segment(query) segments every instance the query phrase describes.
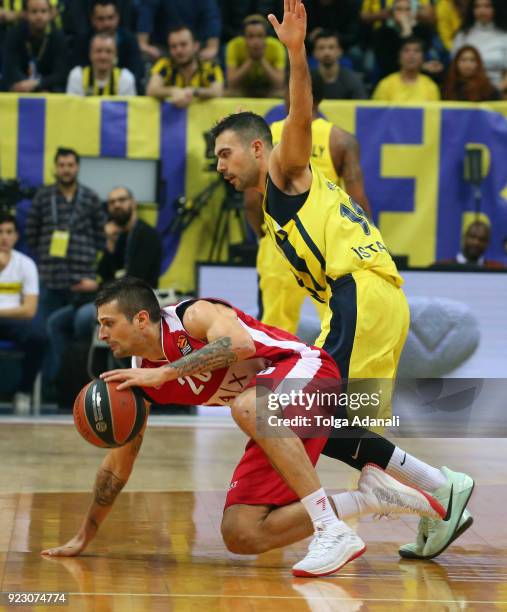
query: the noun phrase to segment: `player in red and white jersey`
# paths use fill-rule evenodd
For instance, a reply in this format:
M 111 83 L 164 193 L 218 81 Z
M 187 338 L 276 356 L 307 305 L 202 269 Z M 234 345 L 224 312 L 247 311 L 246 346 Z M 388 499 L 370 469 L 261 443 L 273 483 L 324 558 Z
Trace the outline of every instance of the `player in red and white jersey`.
M 264 324 L 240 310 L 221 300 L 213 298 L 204 300 L 209 303 L 224 305 L 236 314 L 237 320 L 252 339 L 256 352 L 247 359 L 237 361 L 226 367 L 182 377 L 166 382 L 158 388 L 147 387 L 143 390 L 148 399 L 159 404 L 175 403 L 179 404 L 230 405 L 233 399 L 250 386 L 254 384 L 261 371 L 266 371 L 260 376 L 267 381 L 283 381 L 286 377 L 311 380 L 317 373 L 321 378 L 325 375 L 331 379 L 339 379 L 338 371 L 328 354 L 321 349 L 309 346 L 290 333 Z M 181 303 L 161 309 L 160 334 L 164 359 L 154 361 L 141 357 L 132 357 L 132 368 L 157 368 L 165 364 L 170 363 L 206 346 L 208 342 L 190 335 L 183 323 L 185 312 L 198 300 L 187 300 Z
M 338 517 L 321 485 L 314 466 L 328 438 L 328 428 L 315 423 L 313 416 L 334 414 L 336 406 L 317 401 L 309 412 L 308 398 L 337 389 L 340 377 L 336 365 L 325 351 L 306 345 L 290 334 L 268 326 L 219 300 L 190 300 L 161 311 L 156 296 L 147 284 L 135 278 L 123 277 L 102 288 L 96 300 L 100 328 L 99 336 L 108 343 L 116 358 L 134 355 L 133 368 L 102 373 L 105 381 L 122 381 L 118 388 L 138 386 L 156 403 L 228 403 L 233 414 L 240 412 L 243 429 L 251 438 L 232 477 L 226 500 L 222 528 L 223 540 L 232 552 L 248 554 L 288 545 L 315 533 L 308 557 L 317 556 L 314 568 L 294 566 L 293 574 L 313 576 L 331 574 L 365 551 L 364 542 Z M 384 513 L 417 512 L 434 518 L 445 515 L 444 509 L 429 495 L 401 484 L 376 467 L 365 466 L 358 490 L 333 496 L 335 508 L 348 508 L 342 517 L 368 512 Z M 94 500 L 77 535 L 66 545 L 43 552 L 47 554 L 69 556 L 79 554 L 94 536 L 129 476 L 142 441 L 142 434 L 133 441 L 108 453 L 97 476 Z M 293 392 L 300 393 L 282 412 L 279 405 L 271 406 L 269 400 Z M 299 428 L 290 428 L 276 419 L 307 417 L 311 423 L 301 423 Z M 275 417 L 274 428 L 266 427 L 271 415 Z M 379 487 L 384 488 L 384 495 L 377 495 Z

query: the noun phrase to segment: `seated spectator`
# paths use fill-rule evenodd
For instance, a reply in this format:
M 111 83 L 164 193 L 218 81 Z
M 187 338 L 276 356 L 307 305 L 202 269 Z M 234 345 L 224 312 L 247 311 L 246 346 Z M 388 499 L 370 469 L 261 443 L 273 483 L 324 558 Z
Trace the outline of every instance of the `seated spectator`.
M 200 45 L 199 58 L 204 61 L 211 61 L 216 59 L 218 54 L 221 30 L 221 21 L 220 14 L 216 0 L 142 0 L 138 6 L 138 21 L 137 26 L 139 46 L 150 60 L 155 61 L 161 57 L 160 49 L 155 44 L 160 43 L 164 44 L 167 38 L 167 32 L 185 26 L 193 32 Z
M 226 43 L 235 37 L 241 34 L 243 30 L 243 22 L 246 17 L 253 14 L 260 14 L 262 15 L 275 14 L 281 22 L 282 16 L 277 9 L 280 5 L 279 0 L 243 0 L 239 3 L 238 0 L 219 0 L 219 7 L 221 16 L 222 26 L 221 42 Z
M 117 53 L 117 67 L 126 68 L 135 76 L 139 86 L 143 76 L 144 68 L 138 44 L 135 35 L 125 28 L 120 26 L 120 15 L 117 0 L 93 0 L 90 16 L 91 31 L 80 35 L 74 42 L 73 66 L 86 66 L 89 62 L 90 41 L 94 34 L 107 34 L 115 38 Z
M 10 91 L 26 93 L 33 92 L 60 92 L 64 90 L 66 75 L 66 47 L 63 34 L 50 25 L 51 17 L 49 0 L 26 0 L 26 18 L 17 25 L 9 29 L 5 40 L 3 61 L 5 86 Z
M 105 226 L 106 247 L 98 266 L 98 273 L 104 283 L 125 275 L 137 277 L 145 281 L 153 288 L 157 288 L 160 274 L 162 251 L 161 241 L 156 229 L 139 219 L 137 213 L 137 204 L 130 190 L 125 187 L 116 187 L 108 195 L 108 221 Z M 54 314 L 48 321 L 48 331 L 56 341 L 61 351 L 73 340 L 90 340 L 96 320 L 96 310 L 93 302 L 89 302 L 76 309 L 64 308 Z
M 454 38 L 461 27 L 464 19 L 466 10 L 470 0 L 438 0 L 435 8 L 436 12 L 437 28 L 439 36 L 447 51 L 451 50 Z
M 191 30 L 183 26 L 170 32 L 168 36 L 169 57 L 160 59 L 152 68 L 151 75 L 147 88 L 147 95 L 162 99 L 169 98 L 174 105 L 181 108 L 188 106 L 193 100 L 220 97 L 223 93 L 223 73 L 219 65 L 214 62 L 200 60 L 198 54 L 199 44 L 195 39 Z
M 490 245 L 491 233 L 490 226 L 485 222 L 480 220 L 476 220 L 469 225 L 464 234 L 462 250 L 453 259 L 440 261 L 430 266 L 433 268 L 455 264 L 475 266 L 492 269 L 500 269 L 504 268 L 503 264 L 494 260 L 487 260 L 484 255 Z
M 440 99 L 438 87 L 429 77 L 421 73 L 423 62 L 423 43 L 419 40 L 412 37 L 402 42 L 399 55 L 400 71 L 386 77 L 380 81 L 373 94 L 373 99 L 378 101 L 399 102 L 408 101 L 412 102 L 435 101 Z
M 395 0 L 362 0 L 360 18 L 365 24 L 374 28 L 378 28 L 393 17 L 393 5 Z M 435 13 L 432 0 L 414 0 L 413 4 L 416 14 L 416 18 L 417 22 L 433 26 L 435 23 Z
M 14 409 L 17 414 L 27 414 L 30 410 L 30 399 L 35 379 L 41 368 L 46 340 L 44 326 L 41 320 L 36 317 L 39 289 L 38 275 L 36 266 L 32 259 L 14 249 L 19 236 L 17 224 L 13 215 L 0 211 L 0 339 L 12 341 L 23 353 L 21 382 L 14 398 Z
M 316 40 L 316 36 L 323 30 L 336 32 L 342 47 L 346 52 L 351 47 L 357 44 L 360 36 L 360 27 L 359 12 L 360 4 L 355 0 L 315 0 L 305 4 L 308 16 L 308 38 L 314 44 Z M 260 11 L 263 15 L 268 13 Z
M 93 9 L 94 0 L 63 0 L 66 4 L 62 19 L 65 33 L 73 39 L 80 39 L 80 46 L 83 44 L 81 39 L 85 37 L 84 52 L 86 57 L 88 47 L 86 44 L 86 38 L 92 34 L 90 22 L 90 15 Z M 116 7 L 120 17 L 120 28 L 130 31 L 135 29 L 135 18 L 134 20 L 135 6 L 140 0 L 115 0 Z
M 398 70 L 399 62 L 399 53 L 402 43 L 409 38 L 416 37 L 423 42 L 424 50 L 426 54 L 430 49 L 434 30 L 427 24 L 419 22 L 417 13 L 413 8 L 411 0 L 394 0 L 392 6 L 392 18 L 384 22 L 381 27 L 375 30 L 372 37 L 372 44 L 377 66 L 380 71 L 380 76 L 384 77 Z M 433 64 L 425 65 L 425 68 L 433 68 L 432 72 L 438 70 L 440 73 L 443 69 L 443 65 L 439 63 L 438 66 Z
M 501 91 L 507 88 L 507 3 L 503 0 L 471 0 L 465 16 L 463 26 L 455 37 L 452 51 L 454 55 L 462 46 L 467 44 L 476 47 L 480 54 L 487 74 L 492 84 Z
M 457 53 L 449 69 L 443 89 L 443 99 L 473 102 L 479 102 L 491 100 L 500 100 L 500 93 L 494 88 L 485 72 L 481 57 L 476 48 L 469 45 L 464 45 Z
M 67 83 L 67 93 L 82 96 L 101 96 L 105 95 L 112 96 L 116 95 L 125 96 L 131 96 L 136 95 L 136 88 L 134 76 L 127 68 L 116 68 L 117 54 L 115 38 L 108 34 L 95 34 L 91 40 L 90 47 L 90 65 L 83 67 L 77 66 L 70 72 Z
M 261 15 L 251 15 L 244 20 L 243 35 L 232 39 L 228 44 L 226 50 L 226 66 L 228 93 L 233 96 L 250 97 L 279 97 L 283 95 L 285 75 L 286 56 L 284 47 L 279 40 L 268 35 L 268 21 Z
M 344 66 L 340 66 L 339 61 L 342 55 L 342 50 L 339 39 L 337 34 L 327 30 L 322 30 L 314 37 L 314 43 L 313 54 L 318 63 L 316 71 L 322 79 L 324 84 L 323 94 L 325 99 L 363 99 L 367 97 L 364 86 L 359 77 L 352 71 Z

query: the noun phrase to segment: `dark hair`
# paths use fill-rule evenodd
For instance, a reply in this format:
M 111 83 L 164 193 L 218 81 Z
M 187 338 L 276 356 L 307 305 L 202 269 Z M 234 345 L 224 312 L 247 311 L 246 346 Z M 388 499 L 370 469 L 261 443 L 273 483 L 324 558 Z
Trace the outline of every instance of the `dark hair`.
M 424 44 L 423 40 L 415 36 L 410 36 L 405 39 L 402 40 L 399 47 L 399 50 L 400 54 L 401 52 L 405 47 L 409 45 L 416 44 L 420 47 L 420 51 L 424 54 Z
M 341 47 L 340 39 L 338 33 L 332 30 L 328 29 L 322 29 L 316 33 L 312 39 L 313 48 L 314 48 L 318 40 L 326 38 L 334 38 L 337 42 L 339 47 Z
M 248 143 L 257 138 L 261 139 L 264 143 L 272 147 L 272 136 L 270 128 L 264 118 L 257 114 L 249 111 L 232 114 L 224 118 L 211 129 L 210 132 L 214 140 L 222 133 L 228 130 L 232 130 L 244 141 L 248 141 Z
M 129 321 L 132 321 L 134 316 L 141 310 L 146 310 L 149 314 L 150 320 L 154 323 L 158 323 L 161 317 L 160 312 L 160 306 L 157 298 L 151 287 L 144 281 L 135 277 L 130 276 L 126 276 L 107 283 L 100 289 L 95 300 L 95 305 L 97 308 L 116 300 L 120 311 L 124 314 Z
M 90 11 L 92 15 L 94 11 L 96 6 L 106 6 L 113 5 L 113 6 L 118 14 L 119 14 L 119 10 L 117 0 L 93 0 L 92 4 L 91 5 L 91 9 Z
M 167 34 L 167 38 L 168 40 L 171 35 L 172 34 L 184 31 L 188 31 L 191 35 L 193 40 L 195 41 L 196 37 L 192 29 L 189 27 L 185 25 L 179 25 L 169 29 Z
M 263 15 L 259 14 L 253 14 L 246 17 L 243 21 L 243 33 L 249 25 L 262 25 L 267 34 L 269 23 Z
M 496 27 L 507 32 L 507 8 L 505 0 L 490 0 L 494 10 L 493 22 Z M 474 13 L 475 7 L 475 0 L 470 0 L 468 4 L 460 31 L 467 32 L 472 28 L 475 23 L 475 17 Z
M 59 147 L 56 152 L 55 154 L 54 161 L 56 163 L 60 157 L 66 157 L 70 155 L 74 156 L 76 163 L 79 164 L 80 162 L 80 158 L 78 153 L 73 149 L 69 148 Z
M 0 225 L 6 223 L 10 223 L 14 225 L 16 232 L 20 233 L 19 232 L 19 227 L 16 219 L 15 216 L 8 212 L 4 211 L 0 211 Z
M 443 99 L 448 100 L 458 100 L 479 102 L 498 98 L 498 92 L 491 83 L 485 71 L 482 59 L 480 54 L 476 48 L 470 45 L 465 45 L 459 49 L 450 66 L 447 75 L 443 88 Z M 472 52 L 477 63 L 477 73 L 468 79 L 463 79 L 459 72 L 458 63 L 464 52 Z
M 464 233 L 464 237 L 468 236 L 469 233 L 472 228 L 479 227 L 486 229 L 488 233 L 488 235 L 491 235 L 491 226 L 487 223 L 484 221 L 480 219 L 476 219 L 470 223 L 466 229 Z

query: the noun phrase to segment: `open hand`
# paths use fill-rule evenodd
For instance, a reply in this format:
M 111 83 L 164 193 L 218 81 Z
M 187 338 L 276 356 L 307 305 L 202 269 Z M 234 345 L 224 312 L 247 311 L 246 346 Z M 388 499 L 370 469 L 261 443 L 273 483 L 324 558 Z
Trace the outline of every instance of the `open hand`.
M 120 390 L 135 386 L 144 387 L 159 387 L 170 379 L 170 369 L 162 367 L 156 368 L 140 368 L 118 369 L 102 373 L 99 377 L 106 382 L 120 381 L 121 383 L 116 388 Z
M 307 21 L 306 10 L 301 0 L 284 0 L 284 13 L 281 25 L 273 14 L 268 15 L 268 19 L 273 27 L 279 40 L 286 46 L 289 51 L 296 51 L 304 47 L 304 43 L 306 35 Z
M 71 557 L 79 555 L 86 547 L 87 543 L 84 537 L 76 536 L 65 544 L 61 546 L 51 548 L 41 551 L 41 555 L 55 557 Z

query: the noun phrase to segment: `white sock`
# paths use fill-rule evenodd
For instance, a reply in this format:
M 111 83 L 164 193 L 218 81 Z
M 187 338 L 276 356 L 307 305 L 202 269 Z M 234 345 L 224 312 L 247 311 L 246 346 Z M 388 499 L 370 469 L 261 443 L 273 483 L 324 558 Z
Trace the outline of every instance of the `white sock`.
M 330 496 L 334 503 L 338 517 L 343 520 L 348 518 L 355 517 L 367 512 L 368 510 L 364 502 L 364 498 L 360 491 L 348 491 L 339 493 Z
M 314 525 L 319 522 L 325 526 L 323 527 L 336 527 L 341 526 L 346 527 L 344 523 L 338 519 L 323 488 L 320 489 L 301 499 L 301 501 L 309 515 Z
M 393 454 L 385 470 L 390 475 L 405 483 L 422 489 L 430 492 L 434 491 L 447 483 L 445 475 L 438 469 L 427 464 L 399 448 L 395 447 Z

